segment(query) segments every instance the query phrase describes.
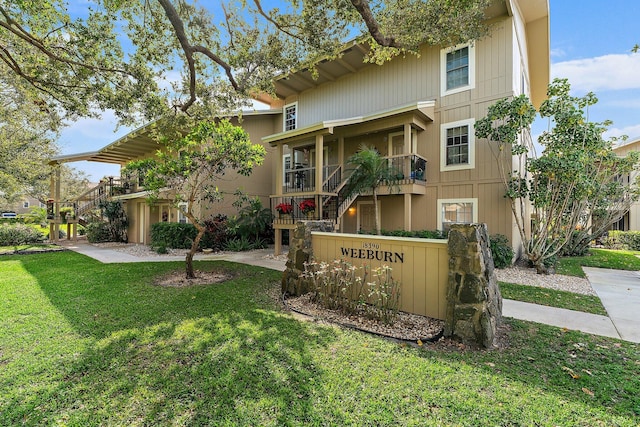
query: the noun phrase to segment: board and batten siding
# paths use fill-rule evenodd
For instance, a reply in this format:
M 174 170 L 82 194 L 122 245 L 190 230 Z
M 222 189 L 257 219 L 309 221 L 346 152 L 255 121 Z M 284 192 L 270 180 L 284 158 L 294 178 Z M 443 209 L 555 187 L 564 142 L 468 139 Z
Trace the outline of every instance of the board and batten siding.
M 501 97 L 505 94 L 511 94 L 512 32 L 507 30 L 511 25 L 511 18 L 506 18 L 494 25 L 492 34 L 476 43 L 476 88 L 470 91 L 466 91 L 440 98 L 440 48 L 425 46 L 421 51 L 420 56 L 410 55 L 396 58 L 380 66 L 371 65 L 354 74 L 350 74 L 301 93 L 297 96 L 288 98 L 285 103 L 293 102 L 294 98 L 298 103 L 298 127 L 303 127 L 323 121 L 356 117 L 424 100 L 438 100 L 436 108 L 445 108 L 482 99 Z
M 372 268 L 388 265 L 392 268 L 392 277 L 400 282 L 401 288 L 400 310 L 443 320 L 446 315 L 446 299 L 449 257 L 446 240 L 403 238 L 394 238 L 382 236 L 312 232 L 312 244 L 315 261 L 331 262 L 337 259 L 343 259 L 358 267 L 365 264 Z M 368 250 L 390 252 L 393 262 L 384 262 L 366 259 Z M 401 253 L 402 263 L 396 255 Z M 356 257 L 351 257 L 353 248 Z

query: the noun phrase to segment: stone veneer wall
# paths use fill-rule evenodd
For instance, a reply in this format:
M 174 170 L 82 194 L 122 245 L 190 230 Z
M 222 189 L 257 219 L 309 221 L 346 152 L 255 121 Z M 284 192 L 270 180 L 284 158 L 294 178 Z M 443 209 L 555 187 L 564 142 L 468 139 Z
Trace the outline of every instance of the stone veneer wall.
M 290 240 L 290 246 L 285 270 L 283 274 L 281 285 L 282 292 L 292 296 L 299 296 L 309 291 L 309 283 L 302 278 L 301 276 L 304 271 L 304 264 L 310 260 L 313 253 L 311 239 L 311 231 L 334 232 L 336 227 L 332 221 L 319 221 L 298 221 L 296 227 L 293 231 L 293 235 Z
M 502 299 L 495 274 L 493 260 L 490 250 L 489 241 L 486 224 L 458 224 L 452 226 L 449 235 L 448 245 L 449 257 L 449 267 L 447 297 L 447 313 L 444 332 L 444 336 L 456 336 L 465 341 L 472 341 L 490 348 L 494 342 L 496 330 L 501 320 L 502 308 Z

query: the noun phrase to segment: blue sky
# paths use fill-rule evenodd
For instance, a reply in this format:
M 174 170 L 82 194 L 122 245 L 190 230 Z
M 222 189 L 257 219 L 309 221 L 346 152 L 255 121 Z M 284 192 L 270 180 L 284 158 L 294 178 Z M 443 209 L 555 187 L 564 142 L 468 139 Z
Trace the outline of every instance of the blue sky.
M 589 110 L 589 118 L 594 121 L 612 120 L 614 124 L 610 128 L 606 136 L 628 135 L 630 139 L 640 138 L 640 53 L 634 54 L 630 51 L 635 44 L 640 44 L 640 33 L 637 22 L 640 17 L 640 0 L 550 0 L 551 34 L 551 76 L 568 78 L 576 95 L 582 95 L 589 91 L 595 92 L 600 102 Z M 116 122 L 112 115 L 107 113 L 100 119 L 78 121 L 63 132 L 58 142 L 63 154 L 70 154 L 97 150 L 129 132 L 126 128 L 116 129 Z M 86 172 L 94 182 L 107 175 L 118 175 L 119 168 L 114 165 L 104 165 L 92 162 L 77 162 L 70 165 Z M 533 130 L 534 135 L 539 134 L 547 126 L 547 122 L 537 121 Z

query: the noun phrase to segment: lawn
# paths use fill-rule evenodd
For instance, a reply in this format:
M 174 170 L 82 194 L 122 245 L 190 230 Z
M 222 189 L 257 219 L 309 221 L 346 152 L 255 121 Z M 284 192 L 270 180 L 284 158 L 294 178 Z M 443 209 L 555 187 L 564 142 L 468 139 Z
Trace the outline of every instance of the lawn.
M 559 259 L 556 268 L 556 273 L 580 277 L 586 277 L 581 267 L 583 266 L 590 267 L 605 268 L 623 270 L 631 270 L 636 271 L 640 270 L 640 258 L 636 255 L 640 255 L 638 251 L 600 249 L 590 249 L 588 256 L 578 257 L 565 257 Z
M 183 263 L 102 264 L 72 252 L 0 257 L 0 425 L 220 425 L 274 425 L 611 425 L 636 426 L 640 420 L 640 345 L 525 322 L 507 321 L 509 345 L 500 350 L 482 351 L 401 344 L 350 330 L 299 320 L 280 310 L 265 292 L 279 286 L 280 273 L 256 267 L 219 262 L 196 262 L 196 268 L 228 271 L 234 278 L 221 284 L 166 289 L 152 284 L 153 278 L 170 270 L 183 268 Z
M 543 305 L 548 306 L 561 308 L 606 316 L 607 313 L 599 297 L 568 292 L 539 287 L 502 282 L 498 283 L 503 298 Z

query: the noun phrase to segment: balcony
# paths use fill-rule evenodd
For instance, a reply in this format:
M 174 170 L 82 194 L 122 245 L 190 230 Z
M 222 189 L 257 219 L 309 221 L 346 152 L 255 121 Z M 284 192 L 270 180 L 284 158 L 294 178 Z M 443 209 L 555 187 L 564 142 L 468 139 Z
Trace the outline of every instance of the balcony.
M 343 193 L 352 171 L 343 171 L 342 165 L 328 165 L 323 168 L 323 183 L 321 191 L 315 190 L 316 167 L 301 167 L 285 171 L 285 179 L 282 196 L 271 196 L 271 208 L 274 215 L 274 228 L 289 228 L 299 220 L 316 220 L 320 219 L 338 221 L 357 196 L 348 196 Z M 426 190 L 426 170 L 427 160 L 415 154 L 385 157 L 392 171 L 393 180 L 379 192 L 381 196 L 389 194 L 424 194 Z M 314 210 L 302 209 L 305 202 L 314 206 Z

